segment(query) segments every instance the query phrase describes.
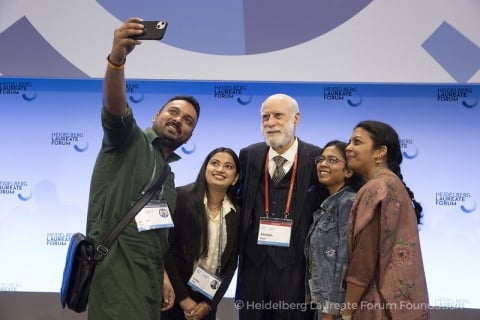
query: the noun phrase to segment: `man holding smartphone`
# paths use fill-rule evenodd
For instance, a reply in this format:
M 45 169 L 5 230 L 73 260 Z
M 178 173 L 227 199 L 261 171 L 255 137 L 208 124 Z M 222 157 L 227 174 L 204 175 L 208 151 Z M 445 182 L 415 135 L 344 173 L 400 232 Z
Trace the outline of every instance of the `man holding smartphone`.
M 197 100 L 190 96 L 176 96 L 168 100 L 154 116 L 152 127 L 142 130 L 137 126 L 131 107 L 127 104 L 126 93 L 126 83 L 124 71 L 126 58 L 141 41 L 134 37 L 144 34 L 144 26 L 139 18 L 130 18 L 115 31 L 112 48 L 107 58 L 107 67 L 103 83 L 103 105 L 101 117 L 104 134 L 101 147 L 93 171 L 90 190 L 87 223 L 87 236 L 97 242 L 102 240 L 113 225 L 119 221 L 138 197 L 145 186 L 160 175 L 166 165 L 181 158 L 174 151 L 190 139 L 199 117 L 200 107 Z M 103 261 L 97 266 L 90 291 L 88 310 L 88 320 L 119 320 L 123 319 L 158 320 L 162 309 L 166 310 L 172 307 L 174 302 L 174 294 L 172 286 L 164 269 L 164 254 L 168 246 L 167 228 L 140 228 L 138 219 L 133 219 L 118 238 Z M 173 177 L 171 174 L 160 191 L 155 195 L 154 200 L 166 210 L 173 212 L 176 199 Z

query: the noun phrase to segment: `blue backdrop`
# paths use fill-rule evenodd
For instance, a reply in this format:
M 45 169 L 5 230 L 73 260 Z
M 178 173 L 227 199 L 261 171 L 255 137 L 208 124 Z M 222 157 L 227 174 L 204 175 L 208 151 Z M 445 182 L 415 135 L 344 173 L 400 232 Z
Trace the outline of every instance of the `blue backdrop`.
M 301 119 L 297 134 L 301 139 L 321 146 L 331 139 L 348 140 L 353 127 L 359 120 L 372 119 L 384 121 L 392 125 L 400 134 L 404 158 L 402 169 L 405 180 L 424 207 L 425 218 L 420 232 L 431 301 L 434 306 L 462 308 L 480 308 L 480 297 L 475 290 L 480 286 L 478 274 L 480 238 L 480 193 L 479 189 L 480 171 L 475 151 L 480 135 L 480 107 L 478 100 L 480 85 L 440 85 L 255 82 L 171 81 L 140 80 L 127 82 L 128 100 L 141 127 L 150 126 L 153 115 L 170 96 L 178 94 L 194 94 L 202 105 L 200 121 L 191 140 L 177 150 L 183 159 L 173 165 L 177 186 L 193 181 L 206 154 L 217 146 L 229 146 L 238 152 L 244 146 L 263 139 L 260 129 L 260 104 L 270 94 L 281 92 L 289 94 L 299 100 Z M 58 292 L 69 238 L 72 233 L 85 230 L 86 211 L 91 171 L 101 142 L 100 112 L 101 108 L 101 79 L 39 79 L 2 77 L 0 81 L 1 142 L 0 179 L 0 291 L 25 291 Z M 228 296 L 234 294 L 231 286 Z

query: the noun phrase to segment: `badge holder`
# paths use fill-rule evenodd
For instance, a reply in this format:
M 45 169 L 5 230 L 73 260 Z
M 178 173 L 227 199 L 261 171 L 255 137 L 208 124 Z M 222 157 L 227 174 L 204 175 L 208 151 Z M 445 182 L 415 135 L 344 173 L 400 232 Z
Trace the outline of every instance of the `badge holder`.
M 211 300 L 219 288 L 223 280 L 220 276 L 210 271 L 206 268 L 200 265 L 198 265 L 194 271 L 189 281 L 188 280 L 188 285 L 194 290 L 201 293 Z

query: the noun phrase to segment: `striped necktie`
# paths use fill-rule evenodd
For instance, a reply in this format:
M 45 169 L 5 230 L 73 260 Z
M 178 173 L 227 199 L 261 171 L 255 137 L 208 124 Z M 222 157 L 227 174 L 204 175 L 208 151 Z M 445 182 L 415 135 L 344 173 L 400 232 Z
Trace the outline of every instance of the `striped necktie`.
M 278 155 L 273 158 L 273 159 L 275 163 L 276 167 L 273 174 L 272 179 L 276 185 L 277 184 L 278 184 L 281 179 L 285 176 L 285 172 L 283 168 L 283 164 L 288 160 Z

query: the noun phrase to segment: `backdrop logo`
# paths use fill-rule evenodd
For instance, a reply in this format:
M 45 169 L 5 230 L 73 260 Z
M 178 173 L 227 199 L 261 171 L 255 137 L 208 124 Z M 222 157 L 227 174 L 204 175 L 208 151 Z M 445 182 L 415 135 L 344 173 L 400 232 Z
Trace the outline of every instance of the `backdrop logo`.
M 25 181 L 1 181 L 0 179 L 0 196 L 8 196 L 17 195 L 20 200 L 25 201 L 29 200 L 31 197 L 31 192 L 28 188 L 28 183 Z
M 466 99 L 462 101 L 462 105 L 466 108 L 470 109 L 476 107 L 478 103 L 478 98 L 479 97 L 475 96 L 468 99 Z
M 35 99 L 37 95 L 35 91 L 31 90 L 32 84 L 31 82 L 21 81 L 11 81 L 1 82 L 0 80 L 0 95 L 22 95 L 22 98 L 27 101 L 31 101 Z
M 476 203 L 472 199 L 470 192 L 436 192 L 436 199 L 435 204 L 438 206 L 448 206 L 459 207 L 462 212 L 467 213 L 471 213 L 476 211 Z
M 236 99 L 239 104 L 244 105 L 249 104 L 252 100 L 252 96 L 247 90 L 247 86 L 237 85 L 215 85 L 214 88 L 214 99 Z
M 418 153 L 418 148 L 414 147 L 413 139 L 412 138 L 408 138 L 406 139 L 400 139 L 400 146 L 403 151 L 402 153 L 405 158 L 409 159 L 413 159 L 417 157 L 419 152 Z
M 431 306 L 436 309 L 462 309 L 467 308 L 470 303 L 471 303 L 469 299 L 458 297 L 435 297 Z
M 450 88 L 441 88 L 437 89 L 437 101 L 444 102 L 461 102 L 464 107 L 468 108 L 472 108 L 478 105 L 478 97 L 474 96 L 472 88 L 460 87 L 452 87 Z
M 18 291 L 22 286 L 22 284 L 17 282 L 0 282 L 0 291 L 4 291 L 13 292 Z
M 144 98 L 144 94 L 140 89 L 140 85 L 137 83 L 127 83 L 126 86 L 126 92 L 128 96 L 129 101 L 136 104 L 142 102 Z
M 323 96 L 324 100 L 331 101 L 345 100 L 350 106 L 355 107 L 359 106 L 362 103 L 363 99 L 361 95 L 359 95 L 357 88 L 353 87 L 325 87 Z
M 181 147 L 182 152 L 188 155 L 193 154 L 196 150 L 196 144 L 194 143 L 190 144 L 189 142 L 189 144 Z
M 67 246 L 69 243 L 72 233 L 47 233 L 46 238 L 46 245 L 49 246 Z
M 51 139 L 51 145 L 60 147 L 65 146 L 73 146 L 75 150 L 79 152 L 85 152 L 88 148 L 88 142 L 84 140 L 84 133 L 80 132 L 52 132 Z

